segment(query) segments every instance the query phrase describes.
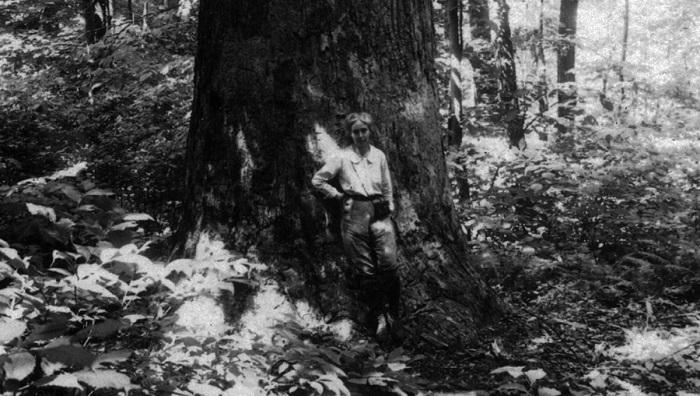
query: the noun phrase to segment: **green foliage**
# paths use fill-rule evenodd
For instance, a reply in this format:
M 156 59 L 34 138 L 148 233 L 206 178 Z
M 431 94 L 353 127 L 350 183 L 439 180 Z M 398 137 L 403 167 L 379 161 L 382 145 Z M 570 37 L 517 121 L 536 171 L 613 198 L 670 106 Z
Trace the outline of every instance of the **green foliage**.
M 452 152 L 448 158 L 448 167 L 457 175 L 467 173 L 471 194 L 457 205 L 465 232 L 471 236 L 470 246 L 488 281 L 514 309 L 516 320 L 529 329 L 530 343 L 506 346 L 496 341 L 488 352 L 502 360 L 496 362 L 480 361 L 479 365 L 541 367 L 547 374 L 533 390 L 521 375 L 517 381 L 497 377 L 484 388 L 495 389 L 503 385 L 511 392 L 531 392 L 546 388 L 565 394 L 604 392 L 655 392 L 659 395 L 698 391 L 690 361 L 697 359 L 697 299 L 700 294 L 698 271 L 697 182 L 697 131 L 655 126 L 624 127 L 581 126 L 549 143 L 538 142 L 522 152 L 512 152 L 500 139 L 488 138 L 475 139 L 463 152 Z M 695 123 L 693 114 L 679 119 L 686 124 Z M 461 368 L 469 358 L 453 365 Z M 513 343 L 521 336 L 509 335 Z
M 416 374 L 411 372 L 409 365 L 412 360 L 402 348 L 398 348 L 388 353 L 382 352 L 376 344 L 362 341 L 349 348 L 333 344 L 332 335 L 324 342 L 322 333 L 313 333 L 293 323 L 278 326 L 278 331 L 284 341 L 280 353 L 280 358 L 270 367 L 274 380 L 274 391 L 295 395 L 323 395 L 378 394 L 382 393 L 393 394 L 414 394 L 418 391 L 420 380 Z
M 586 243 L 598 258 L 612 263 L 631 251 L 647 251 L 668 257 L 680 257 L 687 253 L 680 241 L 694 239 L 693 219 L 684 209 L 696 170 L 667 173 L 671 163 L 653 148 L 632 147 L 624 135 L 581 130 L 580 134 L 557 141 L 554 147 L 562 147 L 567 151 L 509 160 L 496 166 L 501 172 L 490 179 L 476 178 L 485 195 L 473 199 L 493 197 L 493 204 L 484 203 L 483 209 L 490 213 L 490 221 L 495 227 L 484 224 L 484 236 L 503 241 L 546 241 L 553 238 L 559 249 L 569 249 L 582 242 Z M 606 256 L 611 245 L 620 251 L 611 257 Z M 495 219 L 490 209 L 500 214 Z
M 123 371 L 126 366 L 142 356 L 141 349 L 153 347 L 163 342 L 158 328 L 172 326 L 180 320 L 174 312 L 184 301 L 204 295 L 219 296 L 225 291 L 235 293 L 234 282 L 249 282 L 253 265 L 242 258 L 221 253 L 219 244 L 199 249 L 196 259 L 176 260 L 167 265 L 149 258 L 154 252 L 151 247 L 158 244 L 158 237 L 151 236 L 147 243 L 144 229 L 155 222 L 151 216 L 141 213 L 128 213 L 116 205 L 114 192 L 98 188 L 83 176 L 85 163 L 49 176 L 22 182 L 7 190 L 0 205 L 16 208 L 18 212 L 0 241 L 0 350 L 0 390 L 35 394 L 44 390 L 57 393 L 61 389 L 121 389 L 127 391 L 140 388 Z M 14 233 L 13 227 L 35 230 L 38 234 Z M 152 390 L 173 389 L 165 384 L 156 384 Z M 150 366 L 148 362 L 140 373 Z M 149 390 L 154 384 L 145 384 Z
M 136 390 L 148 393 L 175 392 L 183 388 L 199 394 L 237 394 L 254 389 L 266 389 L 273 393 L 347 395 L 360 392 L 416 393 L 419 381 L 409 369 L 410 359 L 402 348 L 385 354 L 376 344 L 361 342 L 351 347 L 338 343 L 327 330 L 306 328 L 291 321 L 275 325 L 271 344 L 258 342 L 246 347 L 239 335 L 231 335 L 225 318 L 238 316 L 221 309 L 241 309 L 227 297 L 255 286 L 263 266 L 225 250 L 221 241 L 206 241 L 197 246 L 195 258 L 175 260 L 167 264 L 153 260 L 159 238 L 144 231 L 155 222 L 145 213 L 128 213 L 116 204 L 116 194 L 85 179 L 84 162 L 67 170 L 14 185 L 6 193 L 0 205 L 16 204 L 17 213 L 0 242 L 0 366 L 0 390 L 24 393 L 55 392 L 70 390 Z M 13 227 L 36 230 L 38 234 L 18 239 Z
M 158 13 L 149 21 L 151 29 L 147 32 L 125 20 L 117 19 L 114 31 L 97 44 L 85 48 L 81 23 L 61 17 L 59 31 L 50 33 L 40 29 L 21 30 L 0 36 L 3 47 L 0 53 L 8 60 L 0 64 L 3 98 L 0 107 L 0 184 L 11 184 L 28 177 L 38 176 L 78 158 L 90 160 L 92 176 L 99 182 L 107 182 L 119 192 L 123 205 L 135 210 L 147 210 L 161 218 L 172 219 L 180 201 L 183 172 L 184 142 L 188 120 L 189 102 L 192 95 L 194 28 L 195 15 L 183 21 L 172 10 Z M 28 15 L 34 12 L 26 2 L 18 2 L 16 6 Z M 62 12 L 71 10 L 60 6 Z

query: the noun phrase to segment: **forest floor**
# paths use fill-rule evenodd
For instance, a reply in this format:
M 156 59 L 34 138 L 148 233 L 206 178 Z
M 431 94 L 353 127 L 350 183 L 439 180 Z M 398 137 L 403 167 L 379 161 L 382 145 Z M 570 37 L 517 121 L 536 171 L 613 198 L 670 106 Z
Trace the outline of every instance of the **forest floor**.
M 512 309 L 500 327 L 469 348 L 418 354 L 409 347 L 385 349 L 357 333 L 347 321 L 327 324 L 309 304 L 290 299 L 264 262 L 225 250 L 222 242 L 203 240 L 194 258 L 167 262 L 151 252 L 164 238 L 150 215 L 121 210 L 111 191 L 98 188 L 84 176 L 85 163 L 43 178 L 30 179 L 2 189 L 2 222 L 5 239 L 0 245 L 0 377 L 3 393 L 52 394 L 68 391 L 141 394 L 228 395 L 287 394 L 367 394 L 556 395 L 560 394 L 683 395 L 700 394 L 700 328 L 698 260 L 698 192 L 700 132 L 686 129 L 594 127 L 546 143 L 529 137 L 529 148 L 521 152 L 509 150 L 500 138 L 471 138 L 461 149 L 447 155 L 452 175 L 467 172 L 471 188 L 469 199 L 455 201 L 475 259 L 487 281 Z
M 700 393 L 699 351 L 700 329 L 698 258 L 698 191 L 700 132 L 676 127 L 634 128 L 594 126 L 549 143 L 530 139 L 530 147 L 521 153 L 508 150 L 503 143 L 491 138 L 472 139 L 467 149 L 451 154 L 450 162 L 455 172 L 467 170 L 472 187 L 469 202 L 459 202 L 462 222 L 471 234 L 473 250 L 490 284 L 514 310 L 510 320 L 524 324 L 529 334 L 501 334 L 474 350 L 443 354 L 450 363 L 426 367 L 434 376 L 460 389 L 479 389 L 498 394 L 567 394 L 684 395 Z

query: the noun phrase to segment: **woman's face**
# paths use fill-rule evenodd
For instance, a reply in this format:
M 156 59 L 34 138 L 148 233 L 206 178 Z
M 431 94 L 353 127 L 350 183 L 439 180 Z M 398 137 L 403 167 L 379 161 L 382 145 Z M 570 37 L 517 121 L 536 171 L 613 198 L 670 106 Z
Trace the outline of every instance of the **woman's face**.
M 357 121 L 352 125 L 351 130 L 351 136 L 354 146 L 358 147 L 362 147 L 369 144 L 370 131 L 367 125 L 361 121 Z

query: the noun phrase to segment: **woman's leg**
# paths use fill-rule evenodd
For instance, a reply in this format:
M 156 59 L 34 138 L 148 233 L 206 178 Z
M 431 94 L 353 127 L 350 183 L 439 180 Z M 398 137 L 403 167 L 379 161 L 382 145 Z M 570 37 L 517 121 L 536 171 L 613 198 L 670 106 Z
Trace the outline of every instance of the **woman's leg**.
M 373 255 L 369 230 L 369 222 L 373 212 L 370 202 L 350 200 L 344 204 L 344 212 L 341 224 L 341 234 L 345 253 L 351 266 L 352 280 L 351 288 L 356 290 L 361 308 L 357 315 L 357 321 L 367 327 L 370 334 L 375 334 L 377 327 L 377 319 L 380 310 L 379 305 L 382 299 L 382 293 L 380 292 Z
M 398 268 L 396 235 L 394 225 L 390 218 L 387 218 L 373 222 L 370 226 L 370 230 L 374 252 L 376 257 L 377 273 L 376 277 L 381 287 L 381 305 L 383 309 L 388 315 L 388 325 L 392 335 L 396 341 L 400 341 L 403 337 L 400 321 L 400 317 L 401 305 L 400 301 L 401 291 L 401 284 L 398 272 Z
M 372 247 L 376 258 L 376 269 L 377 273 L 395 272 L 398 268 L 396 235 L 394 225 L 389 216 L 383 219 L 372 222 L 369 227 Z

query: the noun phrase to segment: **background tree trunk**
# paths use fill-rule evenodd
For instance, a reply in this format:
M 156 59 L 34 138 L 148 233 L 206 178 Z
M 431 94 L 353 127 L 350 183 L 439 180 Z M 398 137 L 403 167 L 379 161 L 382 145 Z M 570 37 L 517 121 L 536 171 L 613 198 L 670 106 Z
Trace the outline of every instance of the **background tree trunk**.
M 515 59 L 515 52 L 511 37 L 511 33 L 509 19 L 509 7 L 506 0 L 497 0 L 499 25 L 498 36 L 496 41 L 497 55 L 499 62 L 499 75 L 500 85 L 499 96 L 501 121 L 506 123 L 508 138 L 511 146 L 524 148 L 524 116 L 520 110 L 518 95 L 518 91 Z
M 544 112 L 548 110 L 548 98 L 547 94 L 548 89 L 547 85 L 547 67 L 544 46 L 544 0 L 540 0 L 538 28 L 536 36 L 536 41 L 533 52 L 536 67 L 538 76 L 538 100 L 538 112 L 540 116 L 544 116 Z
M 621 59 L 620 64 L 618 68 L 618 72 L 619 80 L 621 85 L 620 90 L 620 100 L 618 105 L 617 114 L 619 120 L 622 116 L 622 111 L 623 103 L 625 99 L 624 78 L 624 74 L 623 70 L 625 66 L 627 54 L 628 41 L 629 29 L 629 14 L 630 10 L 629 5 L 629 0 L 625 0 L 624 6 L 623 21 L 623 31 L 622 40 Z
M 448 21 L 447 26 L 451 57 L 451 67 L 449 87 L 449 94 L 450 112 L 448 124 L 449 136 L 448 140 L 450 145 L 458 146 L 461 144 L 463 133 L 461 124 L 462 120 L 462 79 L 461 72 L 462 50 L 463 43 L 462 36 L 462 0 L 448 0 L 447 5 Z
M 83 18 L 85 22 L 85 37 L 88 44 L 93 44 L 100 40 L 106 33 L 108 26 L 109 20 L 105 17 L 105 13 L 102 18 L 97 14 L 95 6 L 96 6 L 96 2 L 92 0 L 81 0 L 81 7 Z
M 127 18 L 133 23 L 135 22 L 135 18 L 133 8 L 133 0 L 127 0 Z
M 558 109 L 558 116 L 567 120 L 569 124 L 573 123 L 574 113 L 576 102 L 575 74 L 572 69 L 575 67 L 575 46 L 577 15 L 578 0 L 561 0 L 560 8 L 559 29 L 559 34 L 562 40 L 565 44 L 560 45 L 558 51 L 557 81 L 560 85 L 558 99 L 559 104 Z M 566 127 L 560 126 L 560 131 L 563 131 Z
M 349 297 L 341 287 L 344 261 L 336 243 L 322 243 L 318 237 L 324 233 L 321 202 L 313 196 L 309 178 L 320 165 L 316 150 L 329 136 L 338 137 L 339 120 L 349 111 L 364 110 L 376 116 L 377 132 L 373 142 L 387 154 L 395 185 L 401 262 L 408 327 L 417 346 L 423 343 L 446 345 L 461 343 L 475 336 L 481 325 L 501 312 L 500 305 L 467 261 L 462 235 L 456 220 L 446 172 L 436 104 L 432 13 L 430 0 L 395 1 L 367 0 L 351 2 L 259 0 L 212 0 L 200 2 L 198 37 L 195 71 L 195 91 L 186 157 L 186 194 L 178 238 L 189 252 L 203 231 L 215 230 L 239 250 L 256 245 L 259 253 L 279 269 L 287 268 L 304 273 L 320 308 L 330 313 Z
M 476 104 L 485 108 L 485 114 L 479 115 L 489 121 L 497 122 L 499 117 L 497 110 L 499 98 L 498 73 L 491 38 L 491 30 L 494 24 L 490 21 L 488 0 L 468 0 L 468 12 L 471 38 L 466 53 L 474 71 L 474 81 L 476 89 Z

